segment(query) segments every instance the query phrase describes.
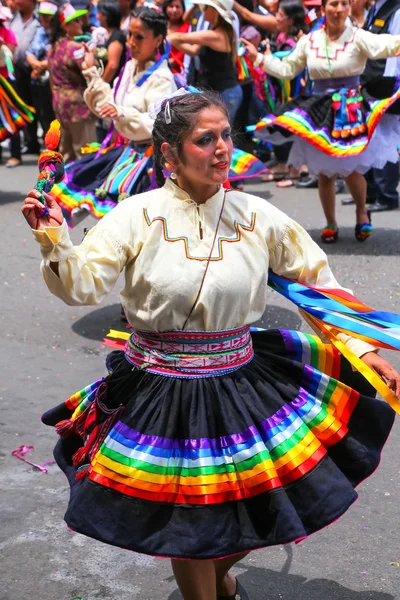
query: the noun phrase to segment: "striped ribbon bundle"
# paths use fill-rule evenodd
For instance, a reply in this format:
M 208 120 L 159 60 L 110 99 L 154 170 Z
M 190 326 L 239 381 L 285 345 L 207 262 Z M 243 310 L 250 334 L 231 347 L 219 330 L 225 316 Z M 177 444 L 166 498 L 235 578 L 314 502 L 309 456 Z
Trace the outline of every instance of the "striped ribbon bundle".
M 307 321 L 322 332 L 349 361 L 374 387 L 396 412 L 400 414 L 400 401 L 379 376 L 361 360 L 336 336 L 338 331 L 357 338 L 381 348 L 400 351 L 400 315 L 388 312 L 376 311 L 345 290 L 323 288 L 289 280 L 270 271 L 268 282 L 270 286 L 298 306 L 302 314 Z

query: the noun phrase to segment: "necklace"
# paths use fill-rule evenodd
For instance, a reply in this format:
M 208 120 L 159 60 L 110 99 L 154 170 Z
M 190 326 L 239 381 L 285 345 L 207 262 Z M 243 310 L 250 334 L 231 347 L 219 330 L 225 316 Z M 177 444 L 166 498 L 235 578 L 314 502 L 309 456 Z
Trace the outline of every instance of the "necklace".
M 332 74 L 333 76 L 333 72 L 331 63 L 329 55 L 328 44 L 328 38 L 326 29 L 325 27 L 324 34 L 324 42 L 325 54 L 328 66 L 328 70 L 331 76 Z M 331 38 L 331 41 L 336 41 L 343 35 L 344 31 L 344 30 L 334 39 Z
M 328 70 L 331 76 L 332 74 L 333 76 L 333 72 L 329 55 L 328 46 L 328 44 L 327 33 L 325 29 L 324 43 L 325 49 L 325 54 L 328 66 Z

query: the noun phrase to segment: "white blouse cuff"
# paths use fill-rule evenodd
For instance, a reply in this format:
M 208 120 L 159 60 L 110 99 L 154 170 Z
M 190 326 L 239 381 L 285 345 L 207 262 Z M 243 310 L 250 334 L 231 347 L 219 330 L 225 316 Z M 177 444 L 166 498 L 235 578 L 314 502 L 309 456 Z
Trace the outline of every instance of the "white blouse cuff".
M 263 62 L 264 59 L 264 55 L 262 53 L 258 53 L 256 59 L 253 64 L 255 68 L 259 67 Z
M 31 230 L 35 239 L 41 246 L 41 253 L 43 257 L 51 262 L 59 262 L 68 256 L 73 248 L 73 245 L 70 239 L 68 228 L 65 219 L 60 227 L 47 227 L 43 230 Z

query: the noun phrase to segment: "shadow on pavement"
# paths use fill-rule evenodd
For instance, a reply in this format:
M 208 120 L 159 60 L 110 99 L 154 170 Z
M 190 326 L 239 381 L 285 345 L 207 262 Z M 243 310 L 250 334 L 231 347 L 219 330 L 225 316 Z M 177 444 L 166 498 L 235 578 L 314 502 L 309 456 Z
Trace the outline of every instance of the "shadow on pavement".
M 112 304 L 93 311 L 73 323 L 72 330 L 80 336 L 90 340 L 101 341 L 106 336 L 110 329 L 126 330 L 126 323 L 120 319 L 120 311 L 121 309 L 119 304 Z
M 273 600 L 281 598 L 285 600 L 369 600 L 395 600 L 391 594 L 373 590 L 354 591 L 334 581 L 327 579 L 309 579 L 305 576 L 291 574 L 287 573 L 285 568 L 280 572 L 254 567 L 250 567 L 238 577 L 251 600 Z M 168 600 L 182 600 L 180 592 L 176 590 L 169 596 Z M 246 565 L 237 565 L 241 567 Z
M 114 329 L 126 331 L 131 331 L 126 328 L 126 324 L 120 318 L 120 304 L 114 304 L 93 311 L 73 323 L 72 330 L 80 336 L 90 340 L 102 341 L 110 329 Z M 295 312 L 282 308 L 274 306 L 268 306 L 262 318 L 253 325 L 265 329 L 274 329 L 278 328 L 293 329 L 299 329 L 301 325 L 302 321 L 299 315 Z
M 395 229 L 388 229 L 381 227 L 375 225 L 372 237 L 364 242 L 358 242 L 354 235 L 354 228 L 348 227 L 339 227 L 339 237 L 337 242 L 333 244 L 325 244 L 321 242 L 321 229 L 312 229 L 307 231 L 316 243 L 317 242 L 328 255 L 349 255 L 394 256 L 400 254 L 400 232 Z
M 20 192 L 6 191 L 0 191 L 0 205 L 4 205 L 9 204 L 16 202 L 19 202 L 22 207 L 23 200 L 24 202 L 24 197 Z
M 266 329 L 276 329 L 278 328 L 283 329 L 296 330 L 300 329 L 303 324 L 304 327 L 304 322 L 299 315 L 296 308 L 294 307 L 293 311 L 283 308 L 271 305 L 268 305 L 262 318 L 258 321 L 254 323 L 254 326 Z

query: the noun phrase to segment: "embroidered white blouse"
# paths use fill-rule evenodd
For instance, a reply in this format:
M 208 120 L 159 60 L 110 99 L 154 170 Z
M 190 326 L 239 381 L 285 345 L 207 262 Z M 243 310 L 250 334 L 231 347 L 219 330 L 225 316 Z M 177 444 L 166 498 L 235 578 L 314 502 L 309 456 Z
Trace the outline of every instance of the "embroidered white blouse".
M 114 122 L 116 130 L 130 140 L 137 142 L 150 141 L 154 120 L 148 115 L 150 106 L 163 98 L 170 97 L 177 88 L 174 80 L 174 76 L 170 70 L 167 61 L 163 61 L 160 65 L 140 87 L 136 86 L 146 71 L 136 72 L 137 60 L 131 59 L 126 66 L 114 98 L 114 89 L 107 83 L 102 80 L 96 67 L 82 71 L 89 85 L 84 93 L 84 99 L 90 110 L 97 116 L 101 107 L 107 103 L 114 105 L 119 115 Z M 146 70 L 155 63 L 149 61 L 146 65 Z M 116 79 L 113 86 L 117 85 Z
M 292 53 L 282 60 L 270 55 L 258 55 L 255 65 L 260 65 L 268 74 L 285 79 L 293 79 L 307 67 L 312 80 L 357 76 L 364 71 L 367 59 L 377 59 L 393 57 L 400 48 L 400 35 L 382 34 L 378 35 L 358 28 L 346 27 L 342 35 L 335 41 L 326 42 L 326 34 L 324 28 L 312 32 L 305 36 L 301 37 Z M 332 71 L 330 73 L 329 64 Z
M 121 272 L 125 268 L 125 286 L 120 296 L 128 319 L 135 329 L 161 331 L 182 329 L 198 293 L 212 245 L 225 193 L 226 197 L 216 240 L 200 297 L 186 326 L 186 330 L 209 331 L 229 329 L 256 322 L 266 310 L 268 270 L 300 281 L 323 286 L 340 287 L 329 268 L 325 254 L 302 227 L 268 202 L 246 193 L 221 189 L 202 205 L 198 205 L 181 189 L 169 179 L 162 188 L 128 198 L 109 213 L 90 231 L 79 246 L 73 246 L 65 223 L 60 227 L 49 227 L 44 231 L 33 231 L 34 236 L 41 245 L 43 259 L 41 267 L 46 284 L 52 293 L 70 305 L 84 305 L 99 304 L 112 289 Z M 359 340 L 340 334 L 342 340 L 359 356 L 375 348 Z M 50 262 L 58 262 L 59 277 L 53 271 Z

